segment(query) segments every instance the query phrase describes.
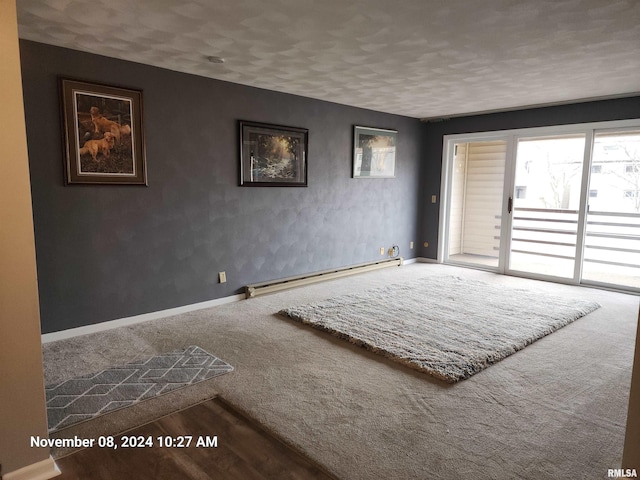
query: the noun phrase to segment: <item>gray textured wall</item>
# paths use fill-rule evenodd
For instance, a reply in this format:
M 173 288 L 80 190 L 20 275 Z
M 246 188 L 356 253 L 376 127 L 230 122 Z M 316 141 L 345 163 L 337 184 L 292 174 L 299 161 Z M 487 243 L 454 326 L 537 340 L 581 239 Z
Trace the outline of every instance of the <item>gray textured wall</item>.
M 419 187 L 424 125 L 417 120 L 272 92 L 30 42 L 20 42 L 33 199 L 42 329 L 46 333 L 237 294 L 245 284 L 380 259 L 379 248 L 399 244 L 402 255 L 409 259 L 419 254 Z M 58 76 L 143 89 L 149 187 L 64 185 L 58 82 Z M 309 184 L 307 188 L 280 187 L 254 188 L 238 187 L 238 123 L 239 119 L 309 128 Z M 396 179 L 360 180 L 351 178 L 352 131 L 355 124 L 399 130 Z M 217 272 L 227 271 L 228 284 L 217 284 Z M 417 243 L 413 252 L 407 249 L 411 240 Z
M 428 248 L 421 247 L 418 254 L 422 257 L 433 259 L 437 258 L 439 215 L 440 204 L 431 204 L 431 194 L 439 194 L 444 135 L 466 133 L 491 131 L 593 122 L 640 118 L 640 96 L 602 101 L 597 101 L 500 113 L 462 117 L 434 123 L 427 123 L 424 141 L 424 165 L 422 181 L 422 197 L 420 201 L 421 209 L 419 214 L 421 219 L 420 230 L 420 238 L 430 243 Z

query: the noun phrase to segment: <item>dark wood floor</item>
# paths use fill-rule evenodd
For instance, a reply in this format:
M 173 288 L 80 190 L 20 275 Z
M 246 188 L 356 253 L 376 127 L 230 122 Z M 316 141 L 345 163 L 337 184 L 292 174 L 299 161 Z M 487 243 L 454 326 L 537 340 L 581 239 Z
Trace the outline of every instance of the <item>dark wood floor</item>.
M 139 480 L 188 480 L 192 479 L 243 480 L 263 479 L 338 480 L 317 465 L 283 443 L 219 398 L 215 398 L 180 412 L 175 413 L 115 438 L 116 449 L 93 447 L 85 449 L 55 461 L 63 474 L 56 479 L 63 480 L 118 480 L 132 478 Z M 192 436 L 190 445 L 184 448 L 161 446 L 158 438 L 168 436 L 178 442 L 180 436 Z M 154 444 L 150 447 L 123 447 L 124 441 L 135 438 L 134 445 L 141 440 Z M 217 447 L 197 446 L 197 440 L 213 442 L 217 436 Z

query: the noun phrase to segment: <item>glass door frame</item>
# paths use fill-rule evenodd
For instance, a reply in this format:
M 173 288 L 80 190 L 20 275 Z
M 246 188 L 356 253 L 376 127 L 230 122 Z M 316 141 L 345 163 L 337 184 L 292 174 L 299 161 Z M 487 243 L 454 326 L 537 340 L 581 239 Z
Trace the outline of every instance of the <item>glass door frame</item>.
M 509 275 L 576 285 L 581 284 L 603 288 L 611 288 L 611 285 L 603 284 L 594 281 L 582 282 L 582 273 L 584 254 L 589 188 L 591 176 L 591 165 L 593 161 L 593 147 L 596 134 L 607 131 L 619 131 L 625 129 L 640 129 L 640 118 L 638 119 L 551 126 L 464 134 L 443 135 L 443 147 L 438 238 L 437 263 L 443 263 L 490 271 Z M 572 278 L 559 277 L 518 271 L 509 268 L 513 222 L 513 217 L 509 210 L 509 203 L 515 196 L 515 177 L 517 146 L 519 140 L 534 137 L 555 137 L 572 134 L 585 135 L 583 163 L 577 231 L 574 273 Z M 460 143 L 484 142 L 482 141 L 505 141 L 507 146 L 505 164 L 499 257 L 498 268 L 465 262 L 449 260 L 449 221 L 452 199 L 452 188 L 454 165 L 454 145 Z M 621 286 L 619 290 L 630 291 L 638 294 L 640 290 Z
M 511 203 L 515 197 L 515 189 L 516 179 L 515 171 L 517 163 L 517 145 L 521 140 L 542 139 L 560 139 L 564 137 L 579 136 L 584 136 L 584 142 L 581 171 L 579 207 L 578 208 L 578 220 L 576 228 L 576 240 L 573 275 L 568 277 L 548 275 L 510 268 L 510 258 L 513 236 L 514 212 L 508 213 L 509 224 L 507 233 L 508 237 L 506 243 L 508 250 L 505 254 L 504 272 L 509 275 L 576 285 L 580 283 L 584 251 L 584 234 L 585 228 L 591 165 L 591 154 L 593 146 L 594 129 L 576 129 L 560 133 L 554 130 L 543 134 L 538 133 L 540 129 L 535 129 L 536 133 L 532 135 L 528 132 L 513 135 L 515 153 L 511 159 L 513 166 L 513 174 L 509 179 L 511 183 L 509 188 Z
M 496 267 L 449 259 L 449 244 L 450 224 L 448 220 L 451 213 L 455 148 L 455 144 L 466 143 L 475 143 L 504 141 L 506 145 L 504 183 L 509 179 L 508 172 L 511 166 L 509 160 L 513 155 L 513 146 L 512 139 L 506 136 L 501 132 L 458 135 L 446 135 L 444 142 L 443 163 L 442 163 L 440 215 L 438 235 L 438 252 L 437 262 L 496 272 L 505 273 L 503 268 L 504 244 L 505 239 L 504 222 L 507 203 L 504 199 L 508 192 L 503 184 L 501 215 L 500 246 L 498 267 Z
M 612 134 L 630 132 L 636 132 L 640 131 L 640 119 L 637 120 L 608 122 L 600 128 L 593 128 L 592 151 L 592 156 L 590 160 L 589 168 L 590 174 L 593 161 L 593 148 L 598 134 Z M 580 284 L 586 286 L 625 292 L 630 293 L 640 294 L 640 288 L 628 286 L 612 286 L 612 284 L 589 279 L 582 279 L 582 270 L 580 273 Z M 589 210 L 585 209 L 585 223 L 583 233 L 583 239 L 585 243 L 588 235 L 587 229 L 589 218 L 588 219 Z M 583 245 L 583 253 L 585 248 L 586 245 Z M 619 215 L 617 212 L 615 216 Z

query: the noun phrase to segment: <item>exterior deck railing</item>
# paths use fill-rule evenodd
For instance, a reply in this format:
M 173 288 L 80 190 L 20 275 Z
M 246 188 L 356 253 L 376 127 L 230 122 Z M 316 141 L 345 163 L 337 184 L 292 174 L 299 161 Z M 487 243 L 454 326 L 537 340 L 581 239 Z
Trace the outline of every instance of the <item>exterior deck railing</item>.
M 513 225 L 512 252 L 564 259 L 574 259 L 577 239 L 578 210 L 526 208 L 515 208 L 514 212 Z M 640 268 L 640 213 L 625 213 L 589 211 L 587 218 L 584 261 L 595 263 L 627 267 Z

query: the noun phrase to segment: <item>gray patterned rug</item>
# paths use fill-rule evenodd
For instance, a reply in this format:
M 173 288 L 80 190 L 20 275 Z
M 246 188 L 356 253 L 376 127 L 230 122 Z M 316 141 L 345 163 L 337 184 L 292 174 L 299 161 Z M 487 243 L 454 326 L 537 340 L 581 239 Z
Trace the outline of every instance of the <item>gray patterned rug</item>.
M 467 378 L 547 335 L 593 311 L 600 307 L 597 303 L 549 296 L 540 292 L 509 288 L 451 276 L 425 278 L 402 284 L 396 284 L 355 295 L 346 295 L 313 304 L 283 309 L 279 313 L 339 337 L 415 369 L 451 383 Z
M 49 433 L 115 410 L 133 405 L 143 400 L 158 396 L 183 387 L 233 371 L 232 366 L 196 346 L 190 346 L 183 349 L 156 356 L 117 367 L 110 368 L 97 373 L 76 378 L 46 387 L 47 410 Z

